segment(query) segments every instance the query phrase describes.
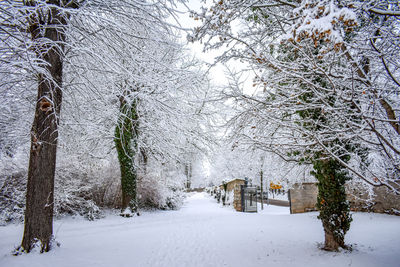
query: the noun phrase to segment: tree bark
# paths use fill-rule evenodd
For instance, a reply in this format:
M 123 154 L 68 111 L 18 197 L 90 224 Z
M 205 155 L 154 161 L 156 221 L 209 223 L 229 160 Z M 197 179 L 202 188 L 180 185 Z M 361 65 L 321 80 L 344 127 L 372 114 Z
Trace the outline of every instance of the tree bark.
M 344 240 L 341 241 L 343 242 L 338 242 L 338 241 L 335 237 L 330 229 L 324 225 L 323 228 L 324 228 L 325 238 L 324 250 L 331 251 L 338 251 L 339 247 L 344 247 Z
M 185 164 L 185 174 L 187 179 L 186 184 L 186 188 L 189 189 L 190 189 L 191 185 L 192 169 L 192 163 L 190 162 Z
M 56 162 L 57 143 L 58 133 L 58 123 L 62 100 L 62 91 L 63 53 L 65 36 L 61 25 L 66 24 L 65 20 L 59 12 L 57 8 L 50 8 L 48 12 L 50 18 L 48 22 L 43 22 L 40 15 L 35 14 L 30 17 L 29 28 L 33 42 L 38 45 L 35 47 L 38 59 L 45 63 L 42 67 L 46 70 L 39 75 L 38 84 L 38 93 L 34 119 L 31 130 L 31 142 L 26 199 L 25 222 L 24 234 L 21 246 L 22 250 L 26 252 L 30 252 L 37 242 L 40 242 L 40 248 L 41 252 L 46 252 L 50 250 L 53 231 L 54 181 Z M 44 42 L 43 39 L 51 41 Z
M 121 216 L 128 217 L 137 212 L 137 201 L 136 197 L 137 187 L 137 169 L 134 165 L 133 161 L 136 156 L 137 152 L 138 122 L 137 104 L 135 99 L 132 103 L 128 103 L 125 97 L 129 96 L 130 92 L 126 91 L 124 96 L 120 96 L 120 113 L 117 127 L 116 125 L 114 143 L 115 141 L 120 166 L 121 176 L 122 199 L 121 204 Z
M 130 206 L 131 202 L 133 199 L 132 194 L 129 194 L 126 190 L 122 190 L 122 210 L 123 212 L 126 208 L 130 208 L 133 213 L 135 208 L 132 208 Z
M 320 160 L 315 160 L 313 164 L 314 170 L 312 173 L 318 181 L 318 187 L 317 208 L 319 209 L 320 213 L 318 217 L 322 222 L 325 235 L 325 244 L 323 249 L 329 251 L 337 251 L 341 247 L 347 249 L 347 247 L 344 242 L 345 235 L 350 228 L 350 224 L 352 220 L 348 203 L 346 200 L 346 195 L 344 185 L 350 178 L 338 161 L 334 159 L 324 159 Z

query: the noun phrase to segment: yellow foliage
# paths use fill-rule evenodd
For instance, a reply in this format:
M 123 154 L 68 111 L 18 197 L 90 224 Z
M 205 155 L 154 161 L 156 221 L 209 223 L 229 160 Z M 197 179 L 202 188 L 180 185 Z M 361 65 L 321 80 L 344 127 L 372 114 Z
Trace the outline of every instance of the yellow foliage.
M 276 184 L 272 182 L 270 182 L 270 189 L 282 189 L 282 185 L 279 184 L 279 182 Z

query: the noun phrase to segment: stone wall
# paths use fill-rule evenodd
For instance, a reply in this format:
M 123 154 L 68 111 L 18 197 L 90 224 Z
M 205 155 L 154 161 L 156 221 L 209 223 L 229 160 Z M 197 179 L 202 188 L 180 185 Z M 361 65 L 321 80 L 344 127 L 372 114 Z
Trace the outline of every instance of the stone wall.
M 400 215 L 400 195 L 396 195 L 385 187 L 374 187 L 369 193 L 365 188 L 353 187 L 348 186 L 346 189 L 347 193 L 347 199 L 349 200 L 351 209 L 353 211 L 361 211 L 381 213 L 386 213 L 391 214 Z
M 346 186 L 347 199 L 349 200 L 351 211 L 362 211 L 400 215 L 400 196 L 395 194 L 387 189 L 386 187 L 374 187 L 370 193 L 365 186 L 352 184 Z M 290 212 L 293 214 L 316 210 L 315 204 L 316 206 L 318 190 L 316 183 L 305 183 L 301 184 L 295 184 L 292 189 L 289 190 Z
M 233 191 L 236 187 L 238 185 L 244 185 L 245 181 L 246 180 L 240 179 L 236 179 L 232 180 L 228 182 L 227 183 L 227 192 Z M 220 185 L 220 189 L 223 190 L 224 190 L 224 189 L 223 185 Z
M 294 184 L 292 189 L 289 190 L 290 213 L 292 214 L 305 212 L 312 211 L 316 210 L 316 204 L 317 200 L 318 190 L 316 183 L 303 183 L 301 184 Z
M 234 207 L 236 211 L 242 211 L 241 202 L 241 185 L 244 185 L 245 181 L 246 180 L 240 179 L 236 179 L 229 181 L 227 184 L 227 192 L 228 198 L 231 197 L 232 197 L 231 194 L 233 191 L 233 201 L 229 199 L 228 200 L 229 204 L 230 203 L 232 202 Z M 220 185 L 220 189 L 223 190 L 224 190 L 223 185 Z

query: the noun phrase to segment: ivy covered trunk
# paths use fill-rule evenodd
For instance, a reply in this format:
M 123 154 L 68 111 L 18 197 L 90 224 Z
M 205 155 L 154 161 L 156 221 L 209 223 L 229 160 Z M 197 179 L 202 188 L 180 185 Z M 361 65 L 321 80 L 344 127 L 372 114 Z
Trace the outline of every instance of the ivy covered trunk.
M 45 70 L 44 74 L 38 75 L 38 91 L 34 119 L 31 130 L 31 140 L 26 199 L 26 204 L 23 239 L 19 251 L 29 252 L 36 246 L 40 247 L 40 252 L 46 252 L 50 250 L 53 236 L 54 179 L 55 173 L 58 132 L 58 122 L 62 100 L 62 95 L 63 53 L 65 38 L 63 27 L 66 23 L 64 16 L 55 5 L 47 10 L 43 10 L 43 14 L 33 12 L 29 19 L 29 29 L 37 57 L 41 62 L 46 63 L 42 66 Z M 46 14 L 49 21 L 42 21 Z M 35 1 L 27 4 L 30 5 L 36 5 Z M 43 38 L 50 41 L 43 42 Z M 57 5 L 57 0 L 52 4 Z
M 227 187 L 228 183 L 225 181 L 223 181 L 224 194 L 222 198 L 223 204 L 224 205 L 226 205 L 227 195 Z
M 135 166 L 134 162 L 137 152 L 138 121 L 137 106 L 137 99 L 129 100 L 129 93 L 126 93 L 120 97 L 120 112 L 117 127 L 116 125 L 114 142 L 115 142 L 120 166 L 122 194 L 121 211 L 121 216 L 130 217 L 137 211 L 137 200 L 136 196 L 137 188 L 137 169 Z
M 336 159 L 325 159 L 323 160 L 316 160 L 313 165 L 314 169 L 313 174 L 318 181 L 318 191 L 317 206 L 320 211 L 319 219 L 321 219 L 325 234 L 325 242 L 324 249 L 330 251 L 336 251 L 340 248 L 347 248 L 344 241 L 346 232 L 349 230 L 352 219 L 350 213 L 349 203 L 346 199 L 345 186 L 345 182 L 350 179 L 347 172 Z

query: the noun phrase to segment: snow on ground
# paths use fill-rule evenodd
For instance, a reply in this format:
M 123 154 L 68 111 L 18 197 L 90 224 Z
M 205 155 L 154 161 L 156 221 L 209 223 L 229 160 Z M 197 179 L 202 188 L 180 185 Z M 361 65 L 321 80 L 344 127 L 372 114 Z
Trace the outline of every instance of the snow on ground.
M 346 242 L 354 247 L 353 252 L 330 253 L 318 249 L 318 243 L 323 242 L 323 230 L 316 213 L 290 215 L 287 207 L 265 206 L 265 210 L 256 214 L 235 212 L 231 207 L 223 207 L 205 193 L 190 194 L 184 207 L 177 211 L 144 212 L 141 217 L 123 218 L 112 214 L 103 219 L 93 222 L 71 218 L 55 221 L 54 228 L 57 240 L 62 243 L 61 247 L 44 254 L 33 253 L 16 257 L 9 254 L 12 248 L 20 243 L 23 229 L 23 225 L 12 225 L 0 227 L 0 267 L 47 266 L 57 267 L 70 266 L 100 267 L 105 266 L 166 266 L 170 267 L 179 266 L 185 267 L 198 266 L 236 266 L 240 267 L 263 266 L 363 266 L 400 266 L 400 217 L 379 214 L 355 213 L 351 229 L 346 237 Z

